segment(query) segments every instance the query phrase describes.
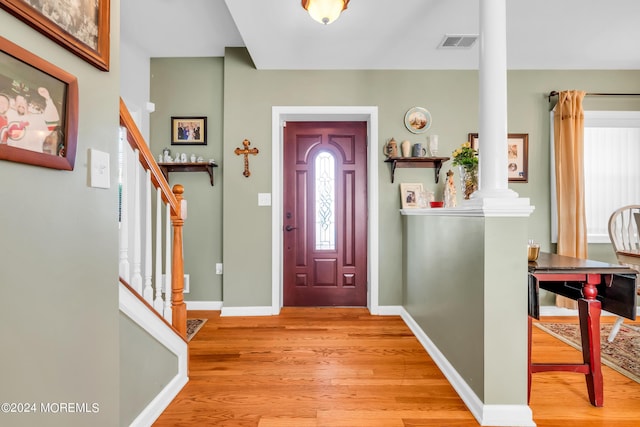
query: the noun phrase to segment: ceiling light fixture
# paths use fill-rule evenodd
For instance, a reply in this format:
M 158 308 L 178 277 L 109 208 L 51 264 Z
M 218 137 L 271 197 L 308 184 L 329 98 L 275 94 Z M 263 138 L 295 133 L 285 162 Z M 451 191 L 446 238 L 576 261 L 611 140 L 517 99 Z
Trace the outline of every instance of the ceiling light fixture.
M 316 21 L 326 25 L 335 21 L 340 15 L 342 11 L 346 9 L 350 0 L 302 0 L 302 7 L 307 10 L 310 16 Z

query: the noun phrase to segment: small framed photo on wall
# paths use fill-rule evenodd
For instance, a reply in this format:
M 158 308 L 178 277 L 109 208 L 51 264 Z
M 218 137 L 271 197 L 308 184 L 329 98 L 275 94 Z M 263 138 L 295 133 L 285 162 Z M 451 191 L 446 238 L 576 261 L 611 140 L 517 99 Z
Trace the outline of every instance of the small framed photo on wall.
M 207 145 L 206 136 L 207 117 L 195 117 L 183 116 L 181 117 L 171 117 L 171 145 Z

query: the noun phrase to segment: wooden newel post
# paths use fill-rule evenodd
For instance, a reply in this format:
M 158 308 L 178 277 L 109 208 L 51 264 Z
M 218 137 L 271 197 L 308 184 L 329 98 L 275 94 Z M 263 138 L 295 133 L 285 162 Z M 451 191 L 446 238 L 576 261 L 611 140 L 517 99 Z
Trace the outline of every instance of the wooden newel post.
M 183 238 L 182 234 L 186 210 L 183 206 L 183 196 L 184 189 L 182 185 L 176 184 L 172 190 L 178 202 L 179 210 L 176 215 L 171 218 L 173 229 L 172 262 L 172 324 L 182 337 L 186 339 L 186 322 L 187 318 L 186 307 L 183 296 L 184 284 L 183 244 Z

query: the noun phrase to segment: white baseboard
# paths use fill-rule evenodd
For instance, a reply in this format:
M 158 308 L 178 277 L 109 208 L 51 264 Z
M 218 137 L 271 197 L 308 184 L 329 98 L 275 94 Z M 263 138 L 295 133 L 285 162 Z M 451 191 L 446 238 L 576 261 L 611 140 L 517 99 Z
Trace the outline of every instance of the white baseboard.
M 221 312 L 221 317 L 230 316 L 273 316 L 273 308 L 270 306 L 262 306 L 240 307 L 224 307 L 223 305 Z
M 394 315 L 401 316 L 403 310 L 404 310 L 402 306 L 378 306 L 378 310 L 377 315 Z
M 189 378 L 176 375 L 165 387 L 147 406 L 136 418 L 130 425 L 130 427 L 145 427 L 152 426 L 153 424 L 169 405 L 185 385 L 188 381 Z
M 534 427 L 536 425 L 532 417 L 532 411 L 528 405 L 484 405 L 462 377 L 455 369 L 434 344 L 406 310 L 402 308 L 401 316 L 407 325 L 448 380 L 481 426 L 511 426 Z
M 119 307 L 122 312 L 161 344 L 169 351 L 177 356 L 177 372 L 173 379 L 152 400 L 140 413 L 131 424 L 131 426 L 150 426 L 162 413 L 188 381 L 187 343 L 170 328 L 154 313 L 136 297 L 124 285 L 119 284 Z
M 187 305 L 187 310 L 204 310 L 217 311 L 221 310 L 223 305 L 222 301 L 185 301 L 186 307 Z
M 562 307 L 550 306 L 540 306 L 540 316 L 578 316 L 578 309 L 570 309 Z M 611 313 L 603 310 L 601 313 L 601 316 L 618 316 Z M 640 317 L 640 307 L 636 307 L 636 315 Z
M 191 306 L 192 302 L 187 302 L 187 308 L 195 310 L 197 309 L 208 310 L 217 310 L 221 309 L 221 317 L 228 316 L 269 316 L 274 315 L 272 307 L 268 306 L 246 307 L 224 307 L 222 302 L 218 303 L 220 308 L 192 308 Z M 403 306 L 379 306 L 376 315 L 389 315 L 387 316 L 395 315 L 400 316 L 403 310 Z M 208 304 L 214 304 L 213 302 Z
M 570 309 L 562 307 L 550 306 L 540 306 L 540 316 L 578 316 L 578 309 Z

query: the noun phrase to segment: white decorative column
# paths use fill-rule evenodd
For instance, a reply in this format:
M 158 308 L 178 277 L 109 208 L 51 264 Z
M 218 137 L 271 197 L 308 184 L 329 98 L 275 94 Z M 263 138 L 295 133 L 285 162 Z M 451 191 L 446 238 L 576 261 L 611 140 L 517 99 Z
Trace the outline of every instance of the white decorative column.
M 471 197 L 472 199 L 505 198 L 517 198 L 518 194 L 508 188 L 507 149 L 507 92 L 506 37 L 506 0 L 483 0 L 479 2 L 480 8 L 480 24 L 479 93 L 479 136 L 480 146 L 479 155 L 480 187 Z

